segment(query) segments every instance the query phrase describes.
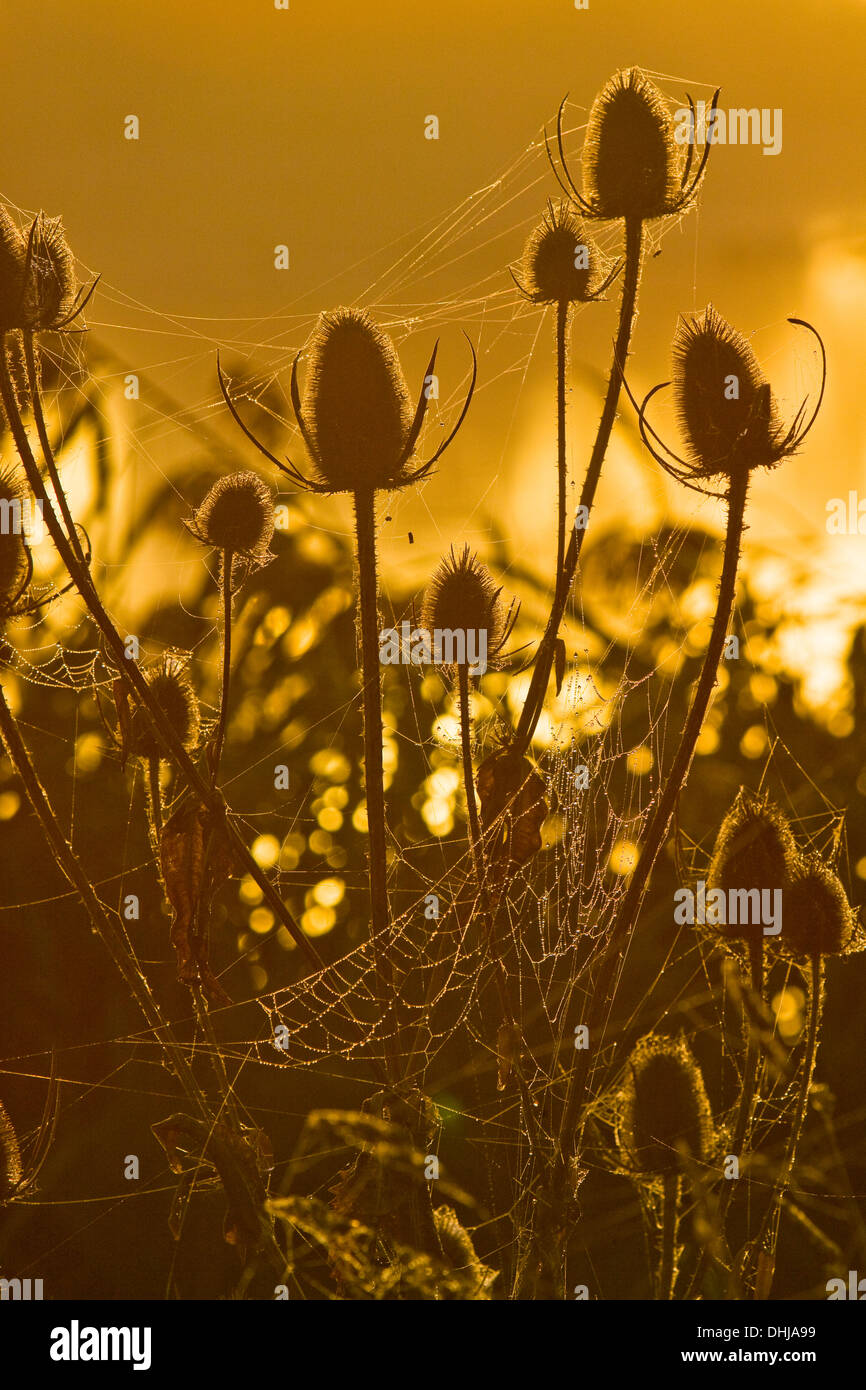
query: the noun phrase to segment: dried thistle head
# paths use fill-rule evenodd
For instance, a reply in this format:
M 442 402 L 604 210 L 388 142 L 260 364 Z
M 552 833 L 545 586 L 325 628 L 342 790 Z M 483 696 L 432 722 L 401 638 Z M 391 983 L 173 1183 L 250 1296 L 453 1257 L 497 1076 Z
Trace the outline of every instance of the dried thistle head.
M 19 1145 L 14 1128 L 7 1112 L 0 1101 L 0 1203 L 11 1197 L 22 1180 L 23 1172 Z
M 511 632 L 516 615 L 505 611 L 501 599 L 501 587 L 497 587 L 489 570 L 470 550 L 468 543 L 457 556 L 453 549 L 441 561 L 425 592 L 421 613 L 421 627 L 428 633 L 440 632 L 473 633 L 477 638 L 475 646 L 479 645 L 482 633 L 487 667 L 494 664 Z M 458 658 L 455 664 L 469 664 L 468 648 L 472 644 L 465 642 L 461 662 Z
M 622 1092 L 618 1142 L 626 1165 L 631 1171 L 648 1175 L 674 1174 L 682 1169 L 680 1150 L 684 1147 L 693 1161 L 706 1162 L 714 1145 L 712 1115 L 701 1072 L 684 1039 L 649 1036 L 638 1041 L 630 1057 L 627 1078 Z
M 675 478 L 696 489 L 699 479 L 746 477 L 755 468 L 772 468 L 799 449 L 813 425 L 821 407 L 826 381 L 826 355 L 821 337 L 812 326 L 797 318 L 788 322 L 808 329 L 817 341 L 822 361 L 822 377 L 817 400 L 807 421 L 808 398 L 804 399 L 788 428 L 781 421 L 772 389 L 765 379 L 750 343 L 709 304 L 701 314 L 680 319 L 672 346 L 674 404 L 685 439 L 685 458 L 674 453 L 648 424 L 646 417 L 647 402 L 663 387 L 654 387 L 638 410 L 642 441 L 659 464 Z
M 797 958 L 844 954 L 864 950 L 866 938 L 839 877 L 818 855 L 810 854 L 798 858 L 791 873 L 789 885 L 785 893 L 781 943 Z
M 602 220 L 623 218 L 634 224 L 683 212 L 692 204 L 705 172 L 711 146 L 707 138 L 694 168 L 694 146 L 691 142 L 684 160 L 680 156 L 673 124 L 660 90 L 636 67 L 615 73 L 595 99 L 587 125 L 583 154 L 583 191 L 578 189 L 568 167 L 563 140 L 563 118 L 566 100 L 560 106 L 557 122 L 558 166 L 545 132 L 546 149 L 554 175 L 567 197 L 575 201 L 583 215 Z M 717 89 L 710 105 L 709 131 L 720 94 Z M 695 130 L 695 110 L 691 97 L 687 97 Z
M 776 804 L 764 796 L 757 797 L 742 787 L 719 828 L 707 876 L 707 890 L 720 890 L 727 895 L 733 891 L 765 890 L 773 892 L 785 889 L 798 853 L 796 843 L 786 816 Z M 749 939 L 763 934 L 760 922 L 739 921 L 717 929 L 726 937 Z
M 523 252 L 520 278 L 513 276 L 522 293 L 535 304 L 587 303 L 600 298 L 615 273 L 566 202 L 561 201 L 556 206 L 551 202 L 542 220 L 530 235 Z
M 775 400 L 749 342 L 710 305 L 698 317 L 680 319 L 673 346 L 673 382 L 675 406 L 686 441 L 686 454 L 696 473 L 706 477 L 763 466 L 768 468 L 779 462 L 776 446 L 782 427 Z
M 253 472 L 243 471 L 221 477 L 215 482 L 186 525 L 193 536 L 207 546 L 259 564 L 265 563 L 270 555 L 269 547 L 275 531 L 273 493 L 266 483 Z
M 51 218 L 40 212 L 31 226 L 26 255 L 23 328 L 47 330 L 64 328 L 77 311 L 78 286 L 74 259 L 64 231 L 61 217 Z
M 629 68 L 610 78 L 594 101 L 588 121 L 583 154 L 583 175 L 586 200 L 595 216 L 605 219 L 627 218 L 647 220 L 662 217 L 678 209 L 682 188 L 682 165 L 670 115 L 660 91 L 639 69 Z
M 427 461 L 410 468 L 426 415 L 438 343 L 434 347 L 413 413 L 401 366 L 393 342 L 365 310 L 341 308 L 321 316 L 312 341 L 303 407 L 298 386 L 299 353 L 294 360 L 291 379 L 291 403 L 300 433 L 313 462 L 315 477 L 306 477 L 289 459 L 279 460 L 243 422 L 231 398 L 226 380 L 218 364 L 219 384 L 232 417 L 256 448 L 303 490 L 325 494 L 348 492 L 358 495 L 402 488 L 425 477 L 458 433 L 471 402 L 477 374 L 477 360 L 472 344 L 472 374 L 468 392 L 456 425 Z
M 188 673 L 188 662 L 177 654 L 167 653 L 152 670 L 145 672 L 145 678 L 157 704 L 185 748 L 190 749 L 196 745 L 200 733 L 201 719 L 198 699 Z M 141 705 L 135 705 L 132 710 L 129 723 L 129 752 L 143 758 L 161 757 L 162 748 Z
M 20 325 L 26 251 L 26 243 L 19 228 L 5 207 L 0 207 L 0 334 Z
M 0 471 L 0 620 L 13 616 L 18 612 L 32 575 L 32 563 L 25 535 L 23 510 L 28 496 L 27 490 L 14 468 L 2 467 Z
M 364 310 L 340 309 L 321 317 L 311 348 L 303 411 L 313 443 L 318 482 L 333 492 L 390 488 L 400 486 L 412 420 L 412 407 L 402 368 L 392 340 Z

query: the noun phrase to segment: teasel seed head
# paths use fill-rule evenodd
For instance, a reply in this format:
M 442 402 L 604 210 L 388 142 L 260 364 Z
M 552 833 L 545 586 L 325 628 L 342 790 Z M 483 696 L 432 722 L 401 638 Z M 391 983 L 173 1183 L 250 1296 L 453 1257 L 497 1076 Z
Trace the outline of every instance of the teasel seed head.
M 776 446 L 782 428 L 775 400 L 749 342 L 710 305 L 697 317 L 680 319 L 673 346 L 673 385 L 676 410 L 686 442 L 686 454 L 697 476 L 710 477 L 758 467 L 770 467 L 779 462 Z
M 243 471 L 221 477 L 213 485 L 187 524 L 187 529 L 206 546 L 261 564 L 270 557 L 269 547 L 274 533 L 274 511 L 273 492 L 255 472 Z
M 468 543 L 457 556 L 452 548 L 450 553 L 442 559 L 428 586 L 423 599 L 420 622 L 422 628 L 431 635 L 435 630 L 469 633 L 485 633 L 488 670 L 493 665 L 510 633 L 513 624 L 510 614 L 505 613 L 501 599 L 501 587 L 497 587 L 489 570 L 470 550 Z
M 13 615 L 28 586 L 32 568 L 30 555 L 23 527 L 23 509 L 28 495 L 27 490 L 14 469 L 5 467 L 0 469 L 0 621 Z
M 846 954 L 863 950 L 866 945 L 863 931 L 838 875 L 816 853 L 800 856 L 795 864 L 784 896 L 781 943 L 795 958 Z
M 19 1185 L 23 1174 L 19 1144 L 10 1117 L 0 1101 L 0 1202 L 8 1199 Z
M 392 341 L 366 311 L 344 308 L 322 315 L 311 347 L 303 411 L 315 448 L 317 482 L 333 492 L 384 489 L 399 485 L 412 423 L 411 401 L 398 356 Z
M 717 836 L 706 881 L 708 890 L 720 890 L 727 895 L 733 890 L 785 890 L 791 870 L 797 859 L 797 847 L 787 819 L 779 807 L 766 797 L 757 797 L 742 788 L 723 820 Z M 758 920 L 718 926 L 716 930 L 725 937 L 745 939 L 762 936 L 763 928 Z M 783 899 L 783 932 L 787 905 Z
M 155 700 L 185 748 L 192 749 L 199 739 L 201 720 L 198 699 L 189 676 L 186 658 L 169 653 L 153 668 L 145 673 L 145 678 Z M 161 757 L 162 747 L 152 730 L 144 709 L 139 705 L 133 708 L 130 720 L 130 752 L 144 758 Z
M 611 77 L 593 103 L 587 127 L 583 155 L 584 188 L 586 199 L 594 215 L 607 220 L 623 218 L 647 220 L 662 217 L 675 210 L 681 198 L 682 165 L 674 136 L 673 123 L 659 89 L 637 69 L 632 67 Z
M 551 203 L 542 220 L 531 234 L 524 248 L 519 279 L 514 276 L 519 288 L 531 302 L 542 304 L 587 303 L 600 297 L 610 280 L 612 267 L 586 232 L 582 223 L 565 202 L 561 201 L 557 206 Z
M 62 328 L 72 315 L 75 306 L 78 286 L 74 259 L 66 237 L 60 217 L 50 218 L 40 211 L 31 227 L 26 257 L 23 327 L 46 330 Z
M 19 228 L 5 207 L 0 207 L 0 333 L 19 326 L 21 318 L 26 243 Z
M 622 1095 L 622 1105 L 618 1136 L 620 1148 L 627 1167 L 632 1171 L 648 1175 L 666 1175 L 682 1171 L 680 1147 L 685 1146 L 691 1159 L 698 1162 L 708 1161 L 713 1145 L 713 1126 L 711 1110 L 700 1070 L 685 1040 L 648 1036 L 636 1044 L 629 1061 L 628 1075 Z

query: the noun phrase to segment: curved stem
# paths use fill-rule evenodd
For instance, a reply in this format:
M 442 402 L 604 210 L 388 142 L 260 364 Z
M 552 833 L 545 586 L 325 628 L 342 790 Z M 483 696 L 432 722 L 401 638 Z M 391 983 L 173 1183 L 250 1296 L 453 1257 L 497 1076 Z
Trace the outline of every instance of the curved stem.
M 43 517 L 55 546 L 106 645 L 120 675 L 144 709 L 151 724 L 167 753 L 205 806 L 221 819 L 236 857 L 261 889 L 266 902 L 317 970 L 324 964 L 318 952 L 298 924 L 251 852 L 230 813 L 222 794 L 200 774 L 145 679 L 137 662 L 128 655 L 123 639 L 106 612 L 87 566 L 81 563 L 58 518 L 47 492 L 19 411 L 11 377 L 4 335 L 0 340 L 0 395 L 15 445 L 34 496 L 43 503 Z M 39 382 L 31 382 L 31 390 L 36 393 Z
M 368 826 L 371 915 L 371 934 L 378 1001 L 386 1033 L 386 1043 L 392 1079 L 396 1079 L 395 1039 L 387 1033 L 386 1015 L 396 1006 L 393 972 L 385 954 L 389 924 L 383 758 L 382 695 L 378 635 L 378 583 L 375 526 L 375 494 L 371 489 L 354 493 L 356 526 L 361 642 L 361 676 L 363 691 L 363 722 L 366 802 Z
M 76 892 L 89 917 L 94 930 L 107 950 L 148 1024 L 163 1047 L 186 1094 L 197 1106 L 206 1121 L 210 1122 L 210 1112 L 187 1059 L 168 1026 L 164 1023 L 147 981 L 130 959 L 121 935 L 108 916 L 73 848 L 63 832 L 36 771 L 0 684 L 0 736 L 45 838 L 61 870 Z
M 593 504 L 616 414 L 636 312 L 637 296 L 641 270 L 643 241 L 643 221 L 627 219 L 625 225 L 626 261 L 617 335 L 602 415 L 581 492 L 579 507 L 585 509 L 586 517 L 580 512 L 581 525 L 574 526 L 564 561 L 561 584 L 556 593 L 546 629 L 537 653 L 529 689 L 519 722 L 514 745 L 520 753 L 525 753 L 530 744 L 541 714 L 554 657 L 556 640 L 578 563 L 586 529 L 586 520 Z
M 59 475 L 59 469 L 55 460 L 45 420 L 41 394 L 41 370 L 35 351 L 35 334 L 29 330 L 24 330 L 23 335 L 25 357 L 33 414 L 42 453 L 66 529 L 69 540 L 79 562 L 86 567 L 86 561 L 78 534 Z
M 222 563 L 220 583 L 223 611 L 222 616 L 222 668 L 220 698 L 218 721 L 214 739 L 212 759 L 212 772 L 214 784 L 217 785 L 227 723 L 230 692 L 231 666 L 232 606 L 232 592 L 231 581 L 233 558 L 231 550 L 223 550 L 222 555 Z
M 666 837 L 678 797 L 687 780 L 697 741 L 711 700 L 733 607 L 748 487 L 748 473 L 742 472 L 732 478 L 728 494 L 728 514 L 723 564 L 713 625 L 701 672 L 695 688 L 680 744 L 648 822 L 641 853 L 625 894 L 594 984 L 588 1022 L 592 1047 L 580 1051 L 578 1064 L 571 1076 L 560 1133 L 561 1146 L 576 1132 L 585 1096 L 591 1050 L 599 1055 L 603 1041 L 603 1021 L 613 1002 L 613 987 L 621 950 L 629 943 L 657 856 Z

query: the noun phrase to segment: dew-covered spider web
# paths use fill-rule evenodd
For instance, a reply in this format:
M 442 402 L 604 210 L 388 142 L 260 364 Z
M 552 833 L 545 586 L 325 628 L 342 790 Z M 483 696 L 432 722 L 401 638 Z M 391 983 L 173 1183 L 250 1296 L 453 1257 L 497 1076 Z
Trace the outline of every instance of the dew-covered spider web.
M 483 452 L 485 479 L 441 510 L 436 480 L 382 501 L 382 626 L 413 620 L 413 605 L 439 554 L 468 539 L 521 608 L 504 664 L 481 679 L 471 698 L 475 770 L 516 724 L 550 599 L 549 568 L 524 561 L 496 501 L 538 379 L 552 391 L 552 318 L 523 297 L 508 272 L 556 188 L 542 135 L 535 135 L 504 170 L 445 213 L 257 320 L 187 318 L 142 303 L 101 280 L 87 312 L 88 330 L 47 346 L 44 373 L 49 423 L 74 512 L 88 538 L 107 609 L 123 634 L 136 633 L 145 665 L 167 651 L 186 651 L 208 731 L 218 713 L 219 627 L 212 558 L 195 551 L 181 525 L 226 456 L 269 477 L 283 514 L 280 539 L 308 576 L 300 597 L 278 590 L 268 571 L 237 600 L 237 667 L 223 787 L 253 850 L 327 963 L 311 970 L 246 876 L 223 890 L 211 927 L 212 960 L 232 1002 L 212 1009 L 209 1028 L 189 1005 L 173 1018 L 182 1047 L 209 1086 L 215 1061 L 248 1121 L 267 1132 L 277 1104 L 260 1075 L 279 1075 L 280 1106 L 295 1118 L 316 1105 L 308 1083 L 294 1099 L 292 1076 L 314 1071 L 352 1109 L 381 1085 L 386 1069 L 436 1099 L 441 1121 L 435 1147 L 448 1174 L 450 1135 L 460 1135 L 462 1186 L 476 1182 L 467 1224 L 494 1228 L 529 1174 L 526 1105 L 552 1141 L 595 963 L 607 943 L 663 772 L 672 762 L 711 612 L 720 559 L 707 508 L 690 499 L 689 521 L 666 522 L 663 489 L 636 443 L 634 421 L 623 399 L 612 476 L 646 502 L 650 525 L 633 515 L 589 538 L 562 629 L 568 661 L 558 694 L 551 688 L 530 753 L 544 807 L 537 849 L 521 862 L 489 854 L 481 885 L 467 836 L 457 697 L 441 673 L 389 668 L 384 685 L 391 930 L 382 945 L 395 993 L 382 1007 L 368 925 L 358 680 L 353 677 L 351 526 L 341 507 L 297 494 L 237 434 L 216 383 L 217 349 L 245 424 L 276 454 L 303 463 L 289 403 L 290 373 L 322 310 L 344 302 L 368 307 L 420 374 L 440 334 L 439 395 L 432 398 L 418 457 L 428 458 L 454 423 L 469 385 L 467 334 L 478 355 L 478 388 L 465 428 L 469 451 Z M 71 747 L 62 803 L 65 833 L 87 861 L 89 800 L 102 777 L 123 788 L 125 819 L 113 836 L 111 864 L 93 880 L 143 975 L 168 980 L 172 960 L 154 847 L 144 835 L 144 771 L 122 763 L 112 699 L 118 673 L 99 645 L 76 594 L 67 594 L 14 626 L 3 656 L 13 702 L 37 766 L 58 741 Z M 668 888 L 663 902 L 648 894 L 645 933 L 653 946 L 627 953 L 621 968 L 639 978 L 612 1006 L 589 1082 L 603 1122 L 623 1064 L 622 1045 L 657 1026 L 712 1040 L 728 1056 L 725 991 L 713 952 L 689 927 L 672 930 Z M 146 1027 L 43 1050 L 4 1047 L 3 1075 L 56 1076 L 61 1085 L 60 1131 L 94 1093 L 144 1093 L 177 1108 L 160 1043 Z M 823 796 L 820 814 L 802 811 L 818 788 L 791 750 L 770 701 L 755 714 L 749 748 L 806 846 L 844 858 L 841 810 Z M 569 458 L 572 501 L 582 480 L 610 355 L 613 308 L 582 306 L 572 323 Z M 651 277 L 660 251 L 698 261 L 700 207 L 649 232 L 644 274 Z M 687 882 L 705 872 L 712 844 L 679 821 L 660 878 Z M 140 1195 L 116 1182 L 111 1192 L 80 1193 L 82 1231 Z M 783 675 L 753 607 L 748 621 L 734 615 L 743 648 L 753 641 L 765 683 Z M 3 902 L 1 922 L 65 910 L 73 892 Z M 698 780 L 721 735 L 728 681 L 723 674 L 692 775 Z M 174 400 L 171 381 L 194 365 L 211 364 L 211 389 L 194 402 Z M 587 111 L 569 103 L 563 135 L 575 177 Z M 675 107 L 685 91 L 709 100 L 713 87 L 651 73 Z M 540 472 L 554 536 L 555 476 L 552 433 Z M 301 769 L 300 791 L 280 800 L 273 791 L 275 766 Z M 48 542 L 34 548 L 40 582 L 62 588 Z M 605 255 L 620 256 L 619 229 L 604 223 L 591 229 Z M 277 1153 L 271 1191 L 292 1180 L 291 1162 Z M 130 892 L 148 903 L 148 924 L 123 911 Z M 666 364 L 640 364 L 639 385 L 664 379 Z M 147 1191 L 172 1191 L 175 1177 L 164 1167 Z M 804 353 L 798 384 L 814 384 L 812 357 Z M 55 1201 L 36 1187 L 21 1205 Z M 476 413 L 484 420 L 485 438 L 470 434 Z M 77 1053 L 87 1053 L 87 1082 L 80 1079 Z M 140 335 L 155 351 L 142 363 Z M 179 788 L 166 776 L 168 803 Z

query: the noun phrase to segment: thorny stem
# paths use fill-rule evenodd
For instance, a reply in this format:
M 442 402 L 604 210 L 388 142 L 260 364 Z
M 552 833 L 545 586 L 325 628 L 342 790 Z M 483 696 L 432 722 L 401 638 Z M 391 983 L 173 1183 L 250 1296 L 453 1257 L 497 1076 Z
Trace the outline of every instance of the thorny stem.
M 148 799 L 152 831 L 156 849 L 158 850 L 162 832 L 162 801 L 160 781 L 160 759 L 158 754 L 153 754 L 147 758 L 148 784 Z
M 581 492 L 579 503 L 582 525 L 574 527 L 565 557 L 560 584 L 557 589 L 548 622 L 537 653 L 529 689 L 516 732 L 514 746 L 521 755 L 528 749 L 541 714 L 554 657 L 557 638 L 578 563 L 586 529 L 586 519 L 592 507 L 616 415 L 636 312 L 637 297 L 641 271 L 643 240 L 643 222 L 639 219 L 625 219 L 626 261 L 617 335 L 602 415 Z
M 385 955 L 389 925 L 383 756 L 382 695 L 378 635 L 378 584 L 375 527 L 375 493 L 370 489 L 354 493 L 359 584 L 366 804 L 368 825 L 371 914 L 371 935 L 378 1002 L 385 1032 L 388 1067 L 396 1081 L 396 1037 L 389 1034 L 386 1016 L 396 1006 L 393 972 L 390 961 Z
M 219 713 L 217 727 L 215 732 L 212 757 L 213 785 L 217 784 L 227 724 L 230 690 L 231 668 L 232 592 L 232 576 L 233 556 L 231 551 L 227 549 L 222 552 L 222 564 L 220 585 L 223 604 L 222 625 L 222 668 Z
M 64 834 L 43 788 L 0 684 L 0 735 L 44 836 L 65 876 L 75 890 L 91 921 L 93 928 L 107 950 L 146 1020 L 163 1047 L 186 1094 L 195 1104 L 206 1121 L 210 1124 L 210 1112 L 187 1059 L 168 1026 L 164 1022 L 146 979 L 133 964 L 118 931 L 108 916 L 74 850 Z
M 591 1047 L 580 1051 L 578 1063 L 571 1075 L 560 1131 L 561 1150 L 573 1135 L 576 1148 L 579 1138 L 576 1126 L 583 1109 L 591 1051 L 598 1055 L 603 1044 L 605 1009 L 609 1013 L 613 1003 L 613 987 L 621 952 L 629 943 L 658 853 L 665 840 L 679 795 L 688 778 L 695 748 L 712 696 L 733 607 L 748 487 L 748 472 L 742 471 L 732 477 L 728 493 L 728 514 L 723 563 L 715 614 L 701 673 L 696 684 L 680 744 L 650 817 L 641 851 L 612 930 L 594 985 L 588 1020 Z
M 120 674 L 143 707 L 167 754 L 183 774 L 204 805 L 223 821 L 235 855 L 262 890 L 263 897 L 317 970 L 323 967 L 322 958 L 296 922 L 269 879 L 253 856 L 230 814 L 224 798 L 199 772 L 148 685 L 136 661 L 128 656 L 124 642 L 105 610 L 87 566 L 82 564 L 59 522 L 48 495 L 19 411 L 11 379 L 6 347 L 0 354 L 0 391 L 8 422 L 31 489 L 43 506 L 43 515 L 53 542 L 103 638 Z M 30 377 L 31 396 L 38 394 L 38 381 Z
M 558 483 L 558 521 L 557 554 L 555 577 L 555 598 L 557 598 L 564 581 L 567 475 L 566 428 L 566 345 L 570 306 L 568 301 L 560 301 L 556 307 L 557 404 L 557 461 Z
M 680 1180 L 679 1173 L 665 1174 L 663 1182 L 662 1227 L 662 1246 L 659 1273 L 658 1295 L 659 1301 L 668 1301 L 672 1300 L 675 1272 L 675 1255 L 678 1207 Z
M 460 710 L 462 765 L 470 840 L 476 876 L 479 886 L 483 884 L 485 877 L 482 839 L 474 781 L 471 747 L 470 687 L 468 664 L 458 664 L 458 690 Z
M 81 565 L 86 566 L 86 561 L 78 533 L 59 474 L 46 425 L 41 393 L 41 368 L 34 349 L 34 334 L 32 330 L 24 330 L 23 336 L 26 365 L 34 419 L 45 463 L 66 529 L 69 541 Z

